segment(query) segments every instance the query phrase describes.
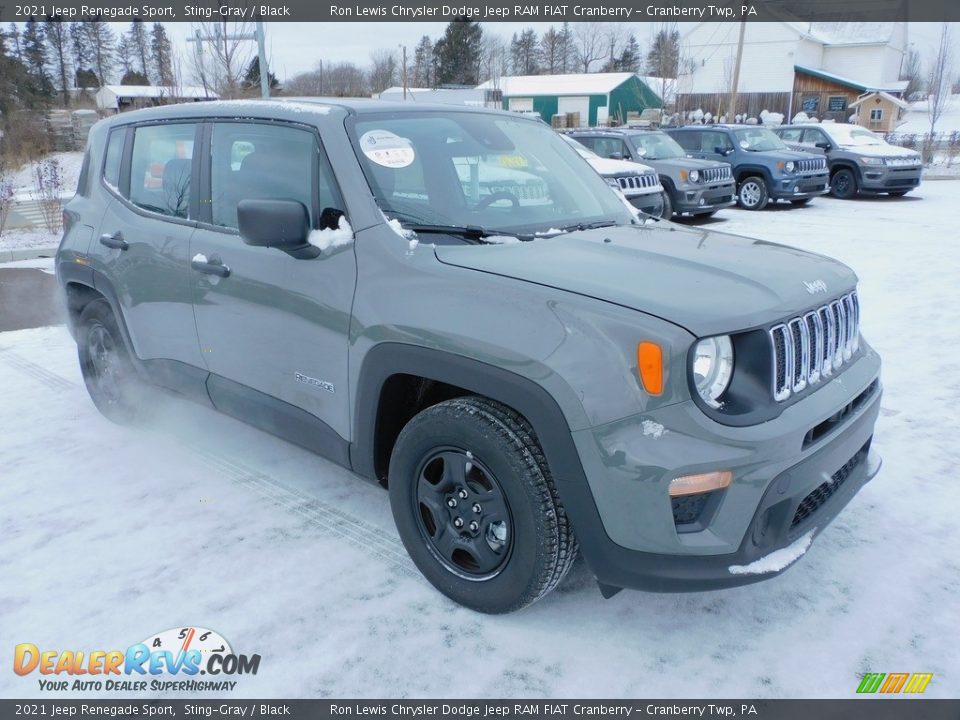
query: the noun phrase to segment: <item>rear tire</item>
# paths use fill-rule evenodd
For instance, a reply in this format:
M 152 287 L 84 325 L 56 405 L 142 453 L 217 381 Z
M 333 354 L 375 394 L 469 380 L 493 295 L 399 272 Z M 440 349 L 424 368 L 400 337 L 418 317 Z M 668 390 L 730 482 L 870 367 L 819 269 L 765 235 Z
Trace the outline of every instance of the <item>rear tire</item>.
M 79 361 L 82 375 L 89 394 L 95 406 L 110 421 L 124 425 L 134 424 L 145 419 L 149 408 L 153 405 L 146 393 L 147 389 L 141 381 L 131 360 L 112 310 L 105 300 L 93 300 L 85 306 L 79 318 L 77 336 Z
M 857 195 L 858 190 L 856 178 L 853 172 L 845 167 L 835 172 L 831 179 L 831 194 L 838 199 L 851 199 Z
M 389 489 L 392 512 L 401 538 L 412 560 L 435 588 L 459 604 L 484 613 L 505 613 L 523 608 L 548 594 L 566 576 L 578 553 L 578 546 L 534 431 L 523 417 L 500 403 L 477 397 L 462 397 L 424 409 L 405 426 L 395 444 L 389 465 Z
M 738 187 L 737 198 L 738 205 L 744 209 L 754 211 L 763 210 L 769 202 L 769 193 L 765 182 L 763 178 L 759 176 L 749 176 L 742 181 Z

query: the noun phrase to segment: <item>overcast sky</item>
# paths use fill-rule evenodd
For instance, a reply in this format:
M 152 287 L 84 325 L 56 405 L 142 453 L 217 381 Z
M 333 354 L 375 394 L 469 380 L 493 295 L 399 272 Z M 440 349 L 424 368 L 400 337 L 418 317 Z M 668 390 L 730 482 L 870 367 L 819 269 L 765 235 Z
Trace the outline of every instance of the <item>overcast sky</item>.
M 401 45 L 406 45 L 410 60 L 417 42 L 425 33 L 434 39 L 442 36 L 447 23 L 369 22 L 307 23 L 268 23 L 266 25 L 267 55 L 271 71 L 282 81 L 298 73 L 314 68 L 320 59 L 327 61 L 351 61 L 364 67 L 369 64 L 371 52 L 378 49 L 397 49 Z M 924 58 L 931 53 L 940 31 L 941 23 L 910 23 L 909 38 Z M 484 31 L 500 35 L 506 39 L 530 26 L 539 34 L 550 28 L 551 23 L 482 23 Z M 636 35 L 638 41 L 645 52 L 658 23 L 621 23 L 625 28 Z M 167 28 L 175 42 L 182 48 L 185 40 L 192 32 L 191 23 L 168 23 Z M 695 23 L 677 23 L 682 33 Z M 126 24 L 112 23 L 119 32 L 126 29 Z M 960 33 L 956 27 L 954 31 L 955 40 L 960 44 Z M 250 52 L 255 52 L 255 43 L 250 42 Z

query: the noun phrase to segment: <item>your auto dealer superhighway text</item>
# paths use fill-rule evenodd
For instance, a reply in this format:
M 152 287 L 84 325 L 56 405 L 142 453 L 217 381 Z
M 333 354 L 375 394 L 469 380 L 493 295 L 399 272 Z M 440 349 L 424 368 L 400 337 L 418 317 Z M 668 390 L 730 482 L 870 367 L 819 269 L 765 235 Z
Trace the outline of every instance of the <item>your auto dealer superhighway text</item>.
M 634 714 L 659 717 L 672 716 L 684 716 L 701 717 L 710 716 L 733 717 L 756 715 L 757 711 L 753 705 L 718 705 L 714 704 L 692 705 L 672 704 L 668 705 L 650 704 L 643 706 L 559 703 L 502 705 L 498 704 L 431 704 L 354 705 L 333 703 L 330 708 L 331 715 L 360 716 L 372 716 L 445 717 L 457 716 L 477 718 L 496 717 L 567 715 L 605 717 L 609 716 L 628 717 Z

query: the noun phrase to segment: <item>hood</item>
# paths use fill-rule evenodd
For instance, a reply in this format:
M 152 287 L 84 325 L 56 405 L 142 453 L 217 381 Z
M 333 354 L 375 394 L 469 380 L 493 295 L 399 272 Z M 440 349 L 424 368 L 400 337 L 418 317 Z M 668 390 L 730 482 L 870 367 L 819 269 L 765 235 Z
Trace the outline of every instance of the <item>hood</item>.
M 592 158 L 586 158 L 588 163 L 601 175 L 608 176 L 631 174 L 654 173 L 655 171 L 649 166 L 631 161 L 611 159 L 596 157 Z
M 823 148 L 808 144 L 785 141 L 785 143 L 793 150 L 809 154 L 822 155 L 827 154 Z
M 700 170 L 710 168 L 721 168 L 729 165 L 729 163 L 709 160 L 698 159 L 686 157 L 680 157 L 678 158 L 671 158 L 648 160 L 647 161 L 655 164 L 658 169 L 665 168 L 674 168 L 678 170 L 687 170 L 696 169 Z
M 920 159 L 920 155 L 915 151 L 893 145 L 885 144 L 868 145 L 864 144 L 840 145 L 846 150 L 867 156 L 882 157 L 907 157 Z
M 752 328 L 792 316 L 838 296 L 856 286 L 856 276 L 850 268 L 830 258 L 769 242 L 660 222 L 650 224 L 599 229 L 504 245 L 435 246 L 436 257 L 444 264 L 509 277 L 617 304 L 670 321 L 701 337 Z M 816 286 L 826 284 L 826 292 L 811 293 L 806 283 Z
M 770 151 L 759 151 L 753 152 L 749 151 L 745 151 L 746 157 L 755 156 L 765 158 L 770 158 L 781 161 L 795 161 L 803 159 L 809 159 L 811 153 L 797 150 L 772 150 Z

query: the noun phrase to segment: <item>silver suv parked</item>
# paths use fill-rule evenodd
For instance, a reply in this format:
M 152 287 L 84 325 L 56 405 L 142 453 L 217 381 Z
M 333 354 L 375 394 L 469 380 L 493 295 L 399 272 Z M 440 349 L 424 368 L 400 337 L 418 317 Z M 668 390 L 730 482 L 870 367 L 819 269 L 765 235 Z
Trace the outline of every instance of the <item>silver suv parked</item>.
M 502 112 L 448 106 L 335 100 L 179 104 L 117 115 L 94 126 L 56 264 L 84 379 L 96 408 L 118 423 L 140 420 L 154 405 L 149 387 L 164 387 L 297 443 L 387 488 L 398 533 L 415 563 L 437 590 L 482 612 L 507 612 L 537 601 L 560 582 L 580 553 L 606 596 L 624 587 L 669 591 L 730 587 L 772 577 L 794 562 L 880 467 L 871 443 L 881 398 L 879 357 L 861 336 L 857 276 L 836 260 L 768 242 L 642 220 L 545 124 Z M 495 167 L 522 173 L 494 187 Z
M 773 130 L 791 148 L 818 154 L 825 154 L 829 165 L 831 194 L 842 199 L 850 199 L 859 194 L 872 194 L 885 193 L 899 198 L 920 185 L 922 168 L 920 155 L 914 151 L 888 144 L 882 137 L 858 125 L 825 122 L 821 124 L 785 125 Z

